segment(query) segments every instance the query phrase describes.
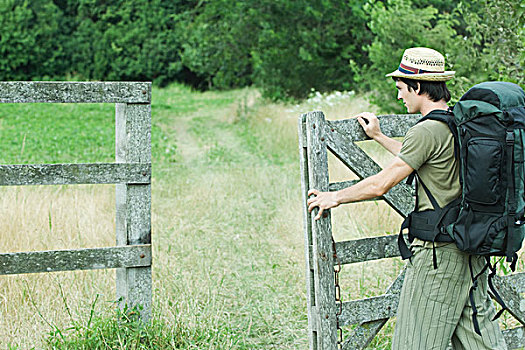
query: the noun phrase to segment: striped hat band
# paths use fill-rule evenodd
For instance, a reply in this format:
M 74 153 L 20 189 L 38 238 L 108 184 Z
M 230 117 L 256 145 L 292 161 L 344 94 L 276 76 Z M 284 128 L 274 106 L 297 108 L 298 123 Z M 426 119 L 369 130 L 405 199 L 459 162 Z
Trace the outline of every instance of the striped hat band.
M 401 72 L 407 74 L 416 74 L 435 73 L 444 73 L 444 71 L 430 71 L 422 69 L 411 67 L 401 63 L 398 69 Z

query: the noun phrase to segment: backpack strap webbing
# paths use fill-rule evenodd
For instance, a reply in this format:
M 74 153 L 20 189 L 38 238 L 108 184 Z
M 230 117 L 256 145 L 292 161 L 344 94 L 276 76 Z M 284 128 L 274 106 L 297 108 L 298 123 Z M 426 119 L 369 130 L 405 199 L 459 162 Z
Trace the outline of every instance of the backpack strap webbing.
M 507 170 L 508 207 L 507 210 L 507 228 L 508 232 L 506 246 L 505 254 L 508 262 L 512 262 L 515 254 L 512 250 L 512 246 L 511 244 L 515 234 L 515 228 L 517 204 L 515 194 L 514 160 L 514 144 L 515 138 L 513 129 L 510 126 L 507 130 L 506 135 Z
M 491 271 L 488 277 L 488 284 L 494 298 L 498 304 L 502 307 L 500 311 L 493 317 L 492 321 L 493 321 L 499 318 L 504 311 L 507 310 L 507 307 L 503 300 L 495 288 L 493 284 L 493 279 L 496 274 L 496 265 L 499 261 L 497 262 L 493 265 L 490 264 L 490 258 L 486 256 L 487 262 L 489 266 L 490 271 Z
M 474 329 L 477 334 L 481 336 L 481 332 L 477 318 L 478 311 L 475 303 L 474 296 L 474 292 L 478 286 L 478 279 L 488 268 L 491 271 L 488 277 L 488 285 L 493 296 L 496 302 L 502 307 L 500 311 L 493 317 L 492 321 L 493 321 L 500 317 L 503 312 L 508 309 L 503 300 L 495 288 L 493 284 L 493 278 L 496 274 L 496 267 L 497 261 L 493 266 L 490 261 L 490 257 L 486 256 L 486 263 L 478 274 L 474 276 L 472 264 L 472 254 L 469 257 L 469 267 L 473 284 L 469 291 L 469 298 L 472 309 L 472 318 Z
M 490 264 L 489 262 L 484 265 L 482 269 L 478 274 L 474 276 L 472 265 L 472 254 L 469 257 L 469 267 L 472 280 L 473 284 L 469 291 L 469 298 L 472 309 L 472 318 L 474 329 L 477 334 L 481 336 L 481 333 L 477 319 L 478 310 L 477 309 L 474 298 L 474 292 L 478 286 L 478 277 L 482 275 L 487 269 Z
M 457 128 L 453 116 L 452 107 L 449 107 L 448 110 L 435 110 L 428 114 L 416 122 L 418 123 L 422 122 L 426 120 L 435 120 L 440 121 L 447 124 L 448 127 L 453 136 L 454 146 L 454 155 L 455 159 L 459 161 L 459 140 Z

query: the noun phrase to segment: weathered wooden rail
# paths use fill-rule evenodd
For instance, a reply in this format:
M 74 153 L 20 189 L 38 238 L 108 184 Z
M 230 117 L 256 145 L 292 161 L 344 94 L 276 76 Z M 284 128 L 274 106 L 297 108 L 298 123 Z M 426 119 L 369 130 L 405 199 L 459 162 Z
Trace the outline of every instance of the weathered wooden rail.
M 310 350 L 329 350 L 337 348 L 337 319 L 341 327 L 355 325 L 342 344 L 343 349 L 365 349 L 375 336 L 390 318 L 395 316 L 404 276 L 404 271 L 395 279 L 383 295 L 365 299 L 343 302 L 341 315 L 337 316 L 337 306 L 335 298 L 334 269 L 335 263 L 333 253 L 331 216 L 328 210 L 318 222 L 314 220 L 317 210 L 309 214 L 306 203 L 308 190 L 314 188 L 324 191 L 334 191 L 356 182 L 352 181 L 337 183 L 329 183 L 327 154 L 328 149 L 361 179 L 372 175 L 380 171 L 380 167 L 362 150 L 354 142 L 368 139 L 355 119 L 327 121 L 322 112 L 310 112 L 302 115 L 299 119 L 299 141 L 302 181 L 305 245 L 309 346 Z M 389 235 L 334 243 L 335 249 L 341 264 L 348 264 L 400 256 L 397 246 L 397 235 Z M 495 284 L 515 319 L 525 326 L 525 300 L 520 295 L 525 292 L 525 272 L 496 278 Z M 386 201 L 393 209 L 404 217 L 412 210 L 414 205 L 412 189 L 403 182 L 393 188 L 380 199 Z M 390 137 L 403 137 L 411 126 L 416 123 L 419 115 L 389 115 L 379 117 L 383 133 Z M 503 331 L 509 349 L 525 348 L 525 327 L 519 327 Z
M 116 107 L 116 163 L 69 164 L 0 165 L 0 186 L 23 185 L 116 184 L 116 247 L 13 253 L 0 254 L 0 275 L 59 271 L 116 268 L 116 297 L 121 306 L 140 307 L 141 320 L 148 321 L 151 315 L 152 262 L 151 239 L 151 83 L 143 82 L 0 82 L 0 103 L 114 103 Z

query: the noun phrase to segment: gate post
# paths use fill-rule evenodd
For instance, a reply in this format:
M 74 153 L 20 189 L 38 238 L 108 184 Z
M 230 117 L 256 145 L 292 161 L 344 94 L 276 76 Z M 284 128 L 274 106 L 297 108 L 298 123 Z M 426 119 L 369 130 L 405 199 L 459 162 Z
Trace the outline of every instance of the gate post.
M 304 222 L 306 237 L 305 253 L 306 257 L 306 270 L 309 335 L 310 349 L 319 350 L 329 350 L 337 348 L 337 330 L 335 296 L 333 247 L 331 232 L 331 217 L 329 211 L 325 211 L 321 219 L 314 221 L 318 208 L 308 214 L 307 202 L 309 189 L 317 189 L 321 191 L 328 191 L 329 184 L 326 139 L 324 132 L 325 117 L 320 111 L 302 115 L 299 120 L 300 127 L 299 131 L 303 198 Z
M 116 246 L 151 244 L 151 184 L 134 184 L 116 184 Z M 129 104 L 116 103 L 116 162 L 137 163 L 151 163 L 151 104 Z M 116 292 L 120 307 L 140 307 L 140 319 L 147 322 L 151 316 L 152 280 L 151 266 L 141 267 L 119 268 L 116 272 Z

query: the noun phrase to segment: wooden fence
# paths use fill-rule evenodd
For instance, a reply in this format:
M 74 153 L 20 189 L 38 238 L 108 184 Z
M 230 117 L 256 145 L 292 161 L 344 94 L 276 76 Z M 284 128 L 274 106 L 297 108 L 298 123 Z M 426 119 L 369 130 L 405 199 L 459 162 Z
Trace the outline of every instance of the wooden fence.
M 141 320 L 148 321 L 151 314 L 152 263 L 151 240 L 151 84 L 144 82 L 0 82 L 0 103 L 112 103 L 116 105 L 116 163 L 74 164 L 7 165 L 0 165 L 0 185 L 58 185 L 81 184 L 116 184 L 116 246 L 104 248 L 27 252 L 0 254 L 0 275 L 59 271 L 116 268 L 116 294 L 121 306 L 140 307 Z
M 306 203 L 308 190 L 314 188 L 324 191 L 334 191 L 351 185 L 358 181 L 350 181 L 338 183 L 329 183 L 327 155 L 328 149 L 361 179 L 368 177 L 380 171 L 380 167 L 361 149 L 354 142 L 368 139 L 355 119 L 327 121 L 322 112 L 310 112 L 299 117 L 299 143 L 301 163 L 304 220 L 309 344 L 310 350 L 329 350 L 338 348 L 338 323 L 341 327 L 355 325 L 341 344 L 343 349 L 365 349 L 389 318 L 395 317 L 400 292 L 404 277 L 404 271 L 395 279 L 383 295 L 365 299 L 346 301 L 341 304 L 335 300 L 336 293 L 334 269 L 337 265 L 334 260 L 330 211 L 326 211 L 318 222 L 313 219 L 317 211 L 308 212 Z M 341 264 L 350 264 L 400 256 L 397 245 L 397 234 L 339 242 L 335 242 L 335 249 Z M 525 292 L 525 272 L 495 278 L 495 284 L 510 312 L 519 323 L 525 326 L 525 301 L 520 294 Z M 381 198 L 404 217 L 414 209 L 413 189 L 403 182 L 393 188 Z M 379 117 L 383 133 L 390 137 L 403 137 L 411 126 L 416 123 L 419 115 L 389 115 Z M 509 349 L 525 348 L 525 327 L 519 327 L 503 331 Z

